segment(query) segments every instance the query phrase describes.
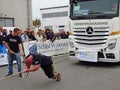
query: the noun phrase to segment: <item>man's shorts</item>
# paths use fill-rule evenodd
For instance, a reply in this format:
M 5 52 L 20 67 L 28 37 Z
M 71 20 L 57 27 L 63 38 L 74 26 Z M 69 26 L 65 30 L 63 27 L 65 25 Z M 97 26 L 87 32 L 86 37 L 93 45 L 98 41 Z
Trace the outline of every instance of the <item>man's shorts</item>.
M 54 68 L 53 64 L 48 64 L 50 65 L 42 65 L 41 67 L 45 73 L 48 78 L 53 78 L 54 76 Z

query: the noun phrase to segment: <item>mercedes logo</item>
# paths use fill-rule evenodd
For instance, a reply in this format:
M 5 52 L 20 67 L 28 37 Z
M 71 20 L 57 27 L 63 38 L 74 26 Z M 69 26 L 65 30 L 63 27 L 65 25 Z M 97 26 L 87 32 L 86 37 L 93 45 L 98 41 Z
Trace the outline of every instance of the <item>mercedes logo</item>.
M 93 34 L 93 28 L 92 27 L 88 27 L 86 30 L 87 34 L 89 35 Z

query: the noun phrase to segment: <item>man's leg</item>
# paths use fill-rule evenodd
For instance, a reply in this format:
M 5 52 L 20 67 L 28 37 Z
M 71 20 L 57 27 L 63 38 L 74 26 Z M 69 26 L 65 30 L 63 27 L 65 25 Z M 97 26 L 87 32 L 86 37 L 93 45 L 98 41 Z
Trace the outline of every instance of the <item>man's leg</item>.
M 8 75 L 7 76 L 14 74 L 13 73 L 13 61 L 14 55 L 9 53 L 7 54 L 8 64 Z
M 60 81 L 61 79 L 61 74 L 56 72 L 55 70 L 54 72 L 54 64 L 52 64 L 53 71 L 54 77 L 56 80 L 56 81 Z
M 18 65 L 18 72 L 22 72 L 21 71 L 21 58 L 19 53 L 16 53 L 15 56 L 16 56 L 16 60 Z M 20 73 L 19 76 L 22 77 L 22 74 Z
M 61 76 L 60 73 L 54 72 L 54 68 L 53 64 L 49 64 L 51 65 L 41 66 L 41 67 L 45 73 L 48 78 L 52 78 L 57 80 L 55 81 L 60 81 L 61 80 Z

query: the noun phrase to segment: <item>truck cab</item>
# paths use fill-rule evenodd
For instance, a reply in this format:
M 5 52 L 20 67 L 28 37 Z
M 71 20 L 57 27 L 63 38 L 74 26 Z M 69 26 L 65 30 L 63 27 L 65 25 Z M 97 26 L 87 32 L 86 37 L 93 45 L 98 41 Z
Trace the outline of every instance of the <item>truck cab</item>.
M 120 8 L 119 10 L 120 2 L 119 0 L 70 0 L 69 8 L 70 24 L 70 29 L 72 34 L 73 35 L 69 36 L 69 57 L 72 59 L 76 59 L 80 61 L 97 62 L 99 61 L 104 62 L 119 62 L 120 60 Z

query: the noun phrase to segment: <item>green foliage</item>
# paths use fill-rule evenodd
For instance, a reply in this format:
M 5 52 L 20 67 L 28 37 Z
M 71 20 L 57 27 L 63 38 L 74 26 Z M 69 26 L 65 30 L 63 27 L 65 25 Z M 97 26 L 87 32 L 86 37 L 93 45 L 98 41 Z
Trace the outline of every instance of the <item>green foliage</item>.
M 41 21 L 38 19 L 34 20 L 33 21 L 33 26 L 38 27 L 42 26 L 41 25 Z

